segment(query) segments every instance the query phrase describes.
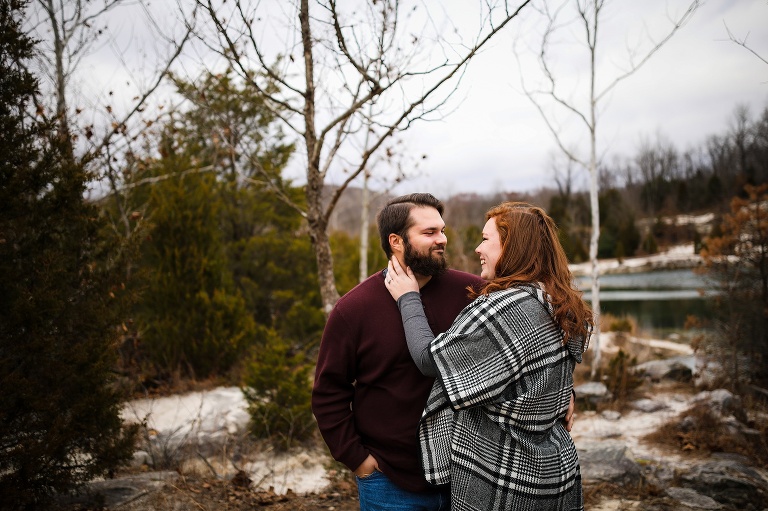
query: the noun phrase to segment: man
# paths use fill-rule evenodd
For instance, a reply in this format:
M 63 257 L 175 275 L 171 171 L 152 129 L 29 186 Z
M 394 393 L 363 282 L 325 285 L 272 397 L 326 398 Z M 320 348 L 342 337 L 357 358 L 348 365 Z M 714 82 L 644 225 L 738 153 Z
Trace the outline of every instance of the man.
M 438 511 L 448 509 L 450 500 L 446 491 L 430 486 L 425 480 L 420 462 L 417 427 L 434 379 L 421 375 L 408 351 L 399 310 L 384 284 L 385 274 L 379 271 L 343 296 L 330 314 L 321 343 L 312 398 L 312 407 L 321 432 L 334 458 L 348 466 L 357 477 L 361 510 L 411 510 Z M 434 333 L 445 332 L 459 312 L 469 303 L 467 287 L 480 285 L 483 281 L 475 275 L 446 269 L 445 248 L 447 240 L 442 216 L 443 204 L 430 194 L 418 193 L 392 199 L 379 214 L 377 220 L 382 247 L 389 259 L 393 254 L 404 267 L 409 265 L 417 277 L 428 322 Z

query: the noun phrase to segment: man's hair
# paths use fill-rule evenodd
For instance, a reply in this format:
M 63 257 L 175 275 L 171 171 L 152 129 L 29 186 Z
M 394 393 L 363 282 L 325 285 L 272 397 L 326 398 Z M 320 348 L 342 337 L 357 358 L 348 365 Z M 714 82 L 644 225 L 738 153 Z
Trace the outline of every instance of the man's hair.
M 377 223 L 380 236 L 381 246 L 385 253 L 388 259 L 393 255 L 389 243 L 389 235 L 393 233 L 398 235 L 407 240 L 407 231 L 414 224 L 410 214 L 411 210 L 416 207 L 430 207 L 436 209 L 442 217 L 444 209 L 443 203 L 432 195 L 428 193 L 414 193 L 397 197 L 389 201 L 383 209 L 377 214 Z

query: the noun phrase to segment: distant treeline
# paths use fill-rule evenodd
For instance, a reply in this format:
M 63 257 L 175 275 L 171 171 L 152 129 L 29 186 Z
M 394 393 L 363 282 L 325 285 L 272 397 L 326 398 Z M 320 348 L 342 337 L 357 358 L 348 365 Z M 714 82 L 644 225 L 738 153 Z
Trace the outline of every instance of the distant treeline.
M 738 107 L 735 111 L 733 121 L 724 133 L 711 136 L 698 148 L 681 151 L 660 137 L 653 142 L 643 143 L 635 156 L 624 159 L 616 158 L 600 167 L 600 189 L 599 200 L 601 233 L 598 254 L 600 258 L 626 257 L 654 253 L 661 247 L 688 242 L 700 243 L 703 235 L 719 235 L 719 216 L 728 211 L 731 199 L 736 196 L 745 197 L 745 185 L 757 185 L 768 182 L 768 107 L 755 118 L 751 118 L 746 108 Z M 591 223 L 588 191 L 576 188 L 578 170 L 565 165 L 552 171 L 553 186 L 526 193 L 499 193 L 490 195 L 466 194 L 455 195 L 446 200 L 446 221 L 453 233 L 449 243 L 453 265 L 472 271 L 476 266 L 472 251 L 478 243 L 484 212 L 491 206 L 505 200 L 525 200 L 546 208 L 559 225 L 562 242 L 571 261 L 577 263 L 587 260 Z M 715 213 L 714 232 L 701 232 L 691 225 L 679 226 L 661 219 L 682 214 L 700 214 Z

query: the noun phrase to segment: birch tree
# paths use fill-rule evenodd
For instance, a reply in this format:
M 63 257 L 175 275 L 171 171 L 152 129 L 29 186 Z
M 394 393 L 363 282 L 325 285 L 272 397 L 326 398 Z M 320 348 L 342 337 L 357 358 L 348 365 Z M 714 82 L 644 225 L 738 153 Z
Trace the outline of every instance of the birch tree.
M 406 130 L 419 120 L 438 118 L 472 58 L 499 32 L 512 21 L 531 0 L 478 2 L 472 35 L 456 40 L 459 27 L 450 25 L 450 16 L 437 17 L 445 7 L 418 1 L 374 0 L 342 4 L 334 0 L 299 0 L 266 6 L 263 2 L 196 0 L 207 22 L 207 31 L 199 31 L 199 40 L 240 75 L 243 80 L 265 97 L 289 131 L 295 134 L 303 146 L 301 166 L 302 178 L 306 183 L 303 205 L 287 199 L 306 220 L 317 263 L 319 284 L 324 311 L 328 314 L 340 296 L 335 285 L 328 230 L 329 219 L 339 199 L 351 183 L 367 169 L 372 158 L 386 149 L 393 136 Z M 457 44 L 449 44 L 447 29 L 456 29 L 450 34 Z
M 600 333 L 599 325 L 600 313 L 598 247 L 600 233 L 599 194 L 599 165 L 602 148 L 598 148 L 598 131 L 601 109 L 617 86 L 632 76 L 678 32 L 691 18 L 700 5 L 700 0 L 689 2 L 682 14 L 669 18 L 670 28 L 661 39 L 651 39 L 645 50 L 634 48 L 628 54 L 624 66 L 611 71 L 601 54 L 606 44 L 599 36 L 602 30 L 607 0 L 566 0 L 554 6 L 545 0 L 535 7 L 545 18 L 545 28 L 538 47 L 538 60 L 542 77 L 541 84 L 534 87 L 527 83 L 524 74 L 520 74 L 524 92 L 539 112 L 558 147 L 566 157 L 588 171 L 589 177 L 591 228 L 589 255 L 591 266 L 591 302 L 597 328 L 591 339 L 594 355 L 591 375 L 594 379 L 601 362 Z M 567 82 L 556 70 L 554 45 L 565 42 L 572 53 L 574 48 L 583 49 L 588 64 L 585 69 L 586 77 L 579 76 L 578 84 L 581 89 Z M 588 138 L 586 154 L 572 149 L 561 126 L 573 121 Z M 565 33 L 565 40 L 559 38 Z

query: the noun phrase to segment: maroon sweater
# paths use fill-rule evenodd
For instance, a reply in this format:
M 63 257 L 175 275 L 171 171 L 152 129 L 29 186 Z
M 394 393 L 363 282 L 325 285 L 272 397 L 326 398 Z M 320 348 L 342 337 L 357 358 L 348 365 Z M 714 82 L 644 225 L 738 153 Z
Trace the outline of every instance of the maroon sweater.
M 431 488 L 424 478 L 420 462 L 417 427 L 434 379 L 422 375 L 412 360 L 407 347 L 399 309 L 385 286 L 381 272 L 377 272 L 343 296 L 331 312 L 321 342 L 312 397 L 312 408 L 322 435 L 334 458 L 354 471 L 370 453 L 378 460 L 379 467 L 395 484 L 409 491 L 426 491 Z M 465 287 L 479 285 L 482 281 L 478 276 L 449 269 L 445 274 L 431 279 L 421 290 L 422 300 L 429 324 L 435 334 L 446 331 L 460 311 L 470 303 Z

